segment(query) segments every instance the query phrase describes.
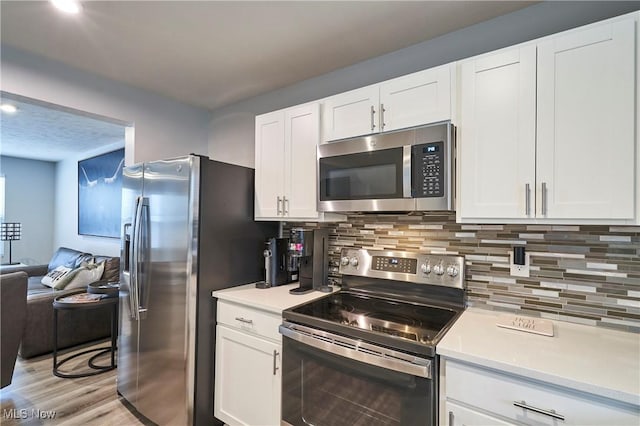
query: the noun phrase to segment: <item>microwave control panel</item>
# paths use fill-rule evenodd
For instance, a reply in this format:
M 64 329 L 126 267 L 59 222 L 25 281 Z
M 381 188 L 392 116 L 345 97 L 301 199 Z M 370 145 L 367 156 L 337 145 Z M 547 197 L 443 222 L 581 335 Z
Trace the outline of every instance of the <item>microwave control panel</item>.
M 445 166 L 446 168 L 444 142 L 440 141 L 412 146 L 412 197 L 417 198 L 444 197 L 445 191 Z

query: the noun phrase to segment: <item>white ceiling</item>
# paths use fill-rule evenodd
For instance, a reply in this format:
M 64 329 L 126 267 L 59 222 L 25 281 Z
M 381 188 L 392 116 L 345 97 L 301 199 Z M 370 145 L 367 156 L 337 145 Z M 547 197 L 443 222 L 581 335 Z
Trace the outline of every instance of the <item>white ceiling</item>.
M 65 16 L 46 1 L 2 1 L 0 7 L 2 43 L 56 60 L 93 73 L 171 97 L 189 104 L 214 109 L 384 54 L 528 6 L 534 2 L 516 1 L 245 1 L 84 1 L 82 14 Z
M 0 155 L 46 161 L 57 161 L 105 146 L 114 145 L 124 146 L 125 134 L 125 126 L 91 117 L 85 114 L 79 114 L 49 105 L 38 104 L 10 98 L 5 95 L 1 100 L 17 107 L 17 112 L 10 114 L 4 112 L 0 113 Z
M 57 60 L 68 65 L 121 82 L 149 90 L 192 105 L 213 109 L 280 88 L 462 28 L 530 5 L 535 2 L 515 1 L 220 1 L 84 1 L 82 14 L 66 15 L 59 12 L 47 1 L 14 1 L 0 0 L 0 39 L 3 44 Z M 1 116 L 0 154 L 56 162 L 71 155 L 123 140 L 124 127 L 58 108 L 17 100 L 18 114 Z

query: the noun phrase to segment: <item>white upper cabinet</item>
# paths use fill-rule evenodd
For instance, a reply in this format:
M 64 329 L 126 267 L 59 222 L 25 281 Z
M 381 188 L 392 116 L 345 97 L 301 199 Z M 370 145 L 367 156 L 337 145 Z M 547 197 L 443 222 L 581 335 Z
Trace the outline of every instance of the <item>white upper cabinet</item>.
M 637 14 L 571 30 L 530 43 L 483 55 L 460 63 L 460 117 L 458 131 L 459 181 L 458 222 L 496 222 L 626 224 L 636 223 L 639 196 L 636 178 L 638 160 L 636 131 L 637 109 L 636 24 Z
M 285 191 L 284 215 L 296 218 L 318 218 L 317 205 L 317 186 L 316 181 L 317 157 L 317 146 L 319 142 L 319 104 L 309 104 L 287 110 L 285 114 L 285 151 L 284 155 L 285 161 L 284 173 Z
M 380 131 L 391 131 L 404 128 L 451 119 L 452 75 L 455 71 L 455 65 L 451 64 L 430 69 L 386 81 L 380 84 Z
M 538 215 L 542 217 L 570 219 L 576 218 L 595 219 L 634 219 L 635 202 L 635 131 L 636 23 L 634 19 L 626 19 L 572 32 L 549 39 L 538 45 L 537 163 L 538 181 Z
M 255 218 L 259 220 L 340 220 L 345 217 L 333 214 L 327 215 L 317 212 L 317 189 L 316 176 L 317 162 L 316 157 L 320 131 L 318 103 L 310 103 L 258 116 L 255 123 Z
M 285 143 L 284 138 L 284 111 L 277 111 L 256 117 L 255 132 L 255 214 L 256 218 L 278 217 L 282 211 L 282 199 L 284 192 Z
M 372 133 L 378 131 L 378 119 L 379 89 L 378 85 L 373 85 L 343 93 L 336 95 L 325 100 L 322 107 L 323 137 L 323 141 L 327 141 L 340 139 Z
M 369 86 L 336 95 L 324 100 L 322 107 L 322 141 L 325 142 L 384 131 L 388 131 L 451 119 L 452 81 L 455 81 L 455 64 L 449 64 L 418 72 Z
M 460 178 L 460 210 L 465 217 L 480 218 L 525 218 L 533 216 L 533 191 L 535 184 L 535 106 L 536 50 L 534 45 L 503 50 L 461 63 L 461 125 L 458 129 L 458 147 Z

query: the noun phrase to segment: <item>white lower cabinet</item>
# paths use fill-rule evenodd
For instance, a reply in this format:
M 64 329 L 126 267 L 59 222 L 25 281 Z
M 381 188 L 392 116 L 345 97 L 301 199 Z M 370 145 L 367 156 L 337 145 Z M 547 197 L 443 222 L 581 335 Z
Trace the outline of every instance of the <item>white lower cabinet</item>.
M 218 301 L 218 324 L 216 328 L 216 347 L 214 413 L 215 417 L 232 426 L 237 425 L 268 426 L 280 424 L 281 380 L 281 343 L 257 334 L 263 327 L 262 322 L 269 323 L 278 316 L 254 310 L 242 307 Z M 225 318 L 230 318 L 238 324 L 224 324 Z M 226 315 L 221 319 L 221 311 Z
M 446 406 L 446 426 L 486 426 L 490 425 L 499 426 L 507 426 L 513 424 L 498 419 L 489 415 L 473 410 L 451 402 L 447 401 Z
M 456 426 L 505 425 L 509 424 L 522 425 L 538 425 L 594 426 L 611 425 L 622 426 L 629 425 L 638 426 L 640 413 L 637 407 L 578 391 L 532 380 L 519 376 L 447 359 L 444 363 L 446 412 L 441 414 L 440 425 Z

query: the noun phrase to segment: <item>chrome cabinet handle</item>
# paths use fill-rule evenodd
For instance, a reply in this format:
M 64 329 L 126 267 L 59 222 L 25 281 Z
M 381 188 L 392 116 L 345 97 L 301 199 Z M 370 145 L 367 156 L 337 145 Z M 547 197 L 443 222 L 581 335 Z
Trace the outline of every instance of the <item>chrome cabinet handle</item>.
M 248 324 L 253 324 L 253 321 L 249 319 L 246 319 L 242 317 L 236 317 L 235 320 L 236 320 L 243 323 Z
M 290 200 L 285 197 L 283 197 L 283 215 L 288 215 L 289 213 L 288 209 L 289 201 Z
M 273 375 L 276 375 L 277 371 L 279 368 L 278 366 L 277 368 L 277 363 L 276 358 L 279 354 L 277 350 L 273 350 Z
M 513 404 L 514 406 L 518 407 L 541 414 L 563 421 L 566 420 L 564 416 L 556 413 L 555 410 L 546 410 L 531 406 L 527 405 L 525 401 L 514 401 Z
M 542 182 L 541 189 L 541 196 L 542 200 L 541 211 L 542 215 L 545 216 L 547 215 L 547 186 L 546 182 Z
M 277 199 L 277 214 L 278 216 L 282 215 L 282 211 L 281 206 L 282 201 L 283 201 L 281 197 L 278 196 Z
M 530 184 L 528 183 L 526 184 L 525 185 L 525 216 L 529 216 L 530 214 Z
M 449 411 L 449 426 L 454 426 L 454 415 L 453 411 Z
M 375 122 L 374 118 L 375 112 L 374 106 L 372 104 L 370 112 L 371 124 L 371 132 L 374 132 L 375 128 Z
M 384 130 L 386 124 L 384 120 L 384 112 L 386 111 L 384 107 L 384 104 L 380 104 L 380 114 L 381 130 Z

